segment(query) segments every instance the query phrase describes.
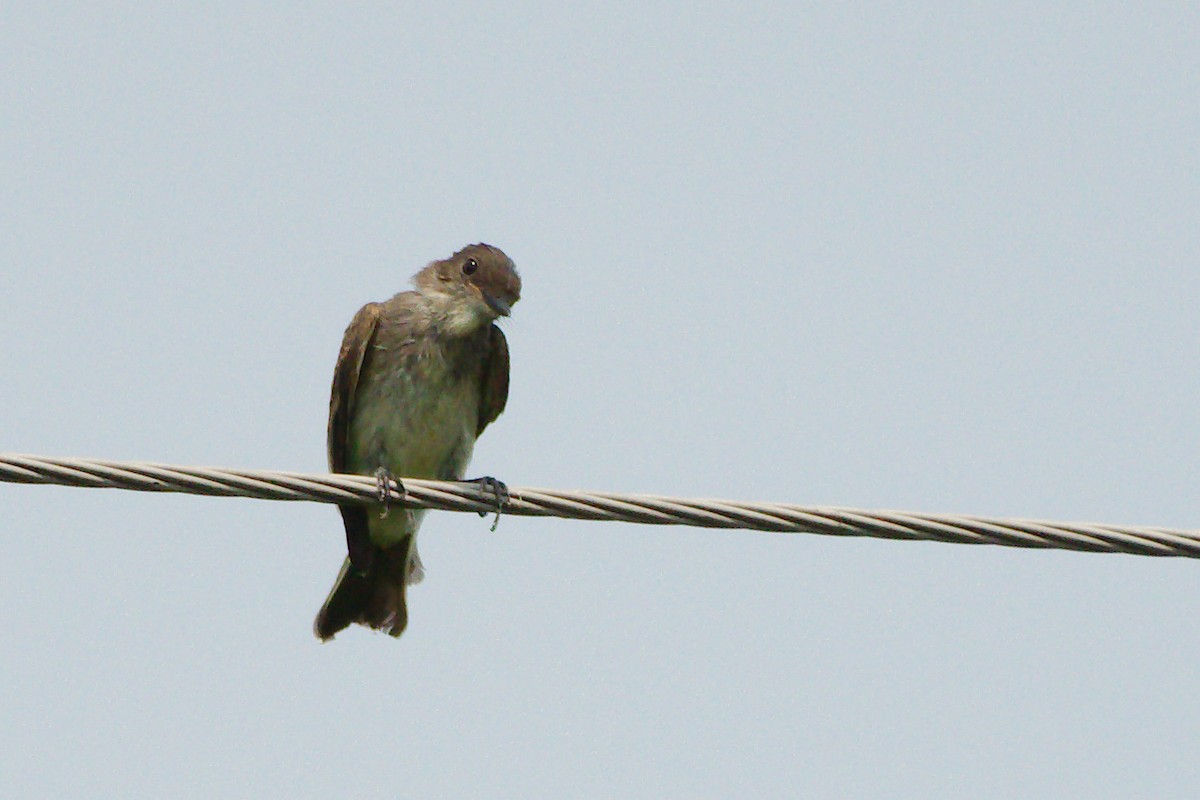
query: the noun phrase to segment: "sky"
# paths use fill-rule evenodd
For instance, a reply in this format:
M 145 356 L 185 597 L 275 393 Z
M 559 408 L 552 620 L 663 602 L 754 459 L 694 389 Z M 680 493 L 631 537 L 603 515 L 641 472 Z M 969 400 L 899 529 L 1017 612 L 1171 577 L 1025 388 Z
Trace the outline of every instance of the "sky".
M 471 471 L 522 485 L 1200 529 L 1196 364 L 1200 362 L 1200 11 L 1186 3 L 631 4 L 448 3 L 418 9 L 388 4 L 10 4 L 0 14 L 0 451 L 321 472 L 330 377 L 343 330 L 361 304 L 400 292 L 421 266 L 476 240 L 502 247 L 521 269 L 524 296 L 504 325 L 513 359 L 508 411 L 479 439 Z M 339 514 L 327 505 L 1 484 L 0 597 L 7 625 L 0 661 L 0 793 L 7 797 L 920 797 L 1195 797 L 1200 785 L 1200 638 L 1180 614 L 1200 602 L 1200 564 L 1173 559 L 527 518 L 430 513 L 420 534 L 426 581 L 409 592 L 410 627 L 399 641 L 358 628 L 320 645 L 310 627 L 345 554 Z

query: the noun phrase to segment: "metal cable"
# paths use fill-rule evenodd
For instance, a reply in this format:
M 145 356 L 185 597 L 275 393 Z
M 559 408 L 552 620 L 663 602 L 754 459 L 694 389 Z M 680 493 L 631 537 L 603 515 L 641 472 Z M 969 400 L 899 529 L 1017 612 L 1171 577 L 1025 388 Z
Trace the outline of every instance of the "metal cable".
M 1158 556 L 1200 557 L 1200 532 L 1158 528 L 986 518 L 982 517 L 715 500 L 510 487 L 504 514 L 771 531 L 1060 549 Z M 0 481 L 34 483 L 332 503 L 379 503 L 377 484 L 373 477 L 341 474 L 307 474 L 260 470 L 238 470 L 0 453 Z M 396 505 L 444 510 L 486 512 L 495 510 L 495 500 L 482 494 L 479 484 L 403 478 L 404 495 L 393 489 L 391 499 Z

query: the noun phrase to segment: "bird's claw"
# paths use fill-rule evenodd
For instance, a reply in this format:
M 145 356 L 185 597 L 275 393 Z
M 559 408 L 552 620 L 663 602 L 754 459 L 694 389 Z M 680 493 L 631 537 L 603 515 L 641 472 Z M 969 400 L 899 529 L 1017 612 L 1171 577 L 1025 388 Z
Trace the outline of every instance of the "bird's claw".
M 494 509 L 496 516 L 490 530 L 494 532 L 497 528 L 503 508 L 511 499 L 506 485 L 492 476 L 468 480 L 479 485 L 480 492 L 484 499 L 494 499 Z M 489 511 L 479 511 L 478 513 L 481 517 L 486 516 Z
M 401 496 L 405 495 L 406 491 L 401 481 L 385 467 L 380 467 L 373 473 L 376 480 L 379 502 L 384 506 L 380 514 L 380 519 L 388 517 L 392 500 L 391 486 L 394 482 L 397 491 Z

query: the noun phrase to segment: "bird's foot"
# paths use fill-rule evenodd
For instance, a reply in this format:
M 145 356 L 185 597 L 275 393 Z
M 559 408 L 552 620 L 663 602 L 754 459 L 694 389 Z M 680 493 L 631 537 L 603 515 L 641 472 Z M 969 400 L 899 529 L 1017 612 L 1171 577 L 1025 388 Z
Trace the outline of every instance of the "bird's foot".
M 386 518 L 389 513 L 392 500 L 391 484 L 395 484 L 396 490 L 402 496 L 406 495 L 406 491 L 401 481 L 385 467 L 380 466 L 374 473 L 379 501 L 384 506 L 379 518 Z
M 511 500 L 506 484 L 490 476 L 480 478 L 470 479 L 466 482 L 479 484 L 480 493 L 484 499 L 493 499 L 496 516 L 490 530 L 494 532 L 497 528 L 503 508 Z M 482 517 L 491 512 L 483 511 L 477 513 Z

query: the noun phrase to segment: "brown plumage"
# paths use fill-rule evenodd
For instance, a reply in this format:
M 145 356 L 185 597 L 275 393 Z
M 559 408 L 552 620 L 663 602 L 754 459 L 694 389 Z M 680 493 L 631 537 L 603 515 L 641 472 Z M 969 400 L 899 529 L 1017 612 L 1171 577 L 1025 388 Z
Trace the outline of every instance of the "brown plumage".
M 493 321 L 507 315 L 520 296 L 520 279 L 511 260 L 497 248 L 480 244 L 466 247 L 445 260 L 431 263 L 413 277 L 415 291 L 401 292 L 383 303 L 369 303 L 356 314 L 345 334 L 334 374 L 328 428 L 328 452 L 331 471 L 373 475 L 382 468 L 394 476 L 461 480 L 479 434 L 503 411 L 508 396 L 509 356 L 505 337 Z M 353 622 L 399 636 L 407 626 L 406 585 L 424 577 L 414 540 L 424 512 L 393 507 L 385 516 L 377 506 L 341 505 L 349 556 L 313 627 L 317 636 L 325 641 Z

